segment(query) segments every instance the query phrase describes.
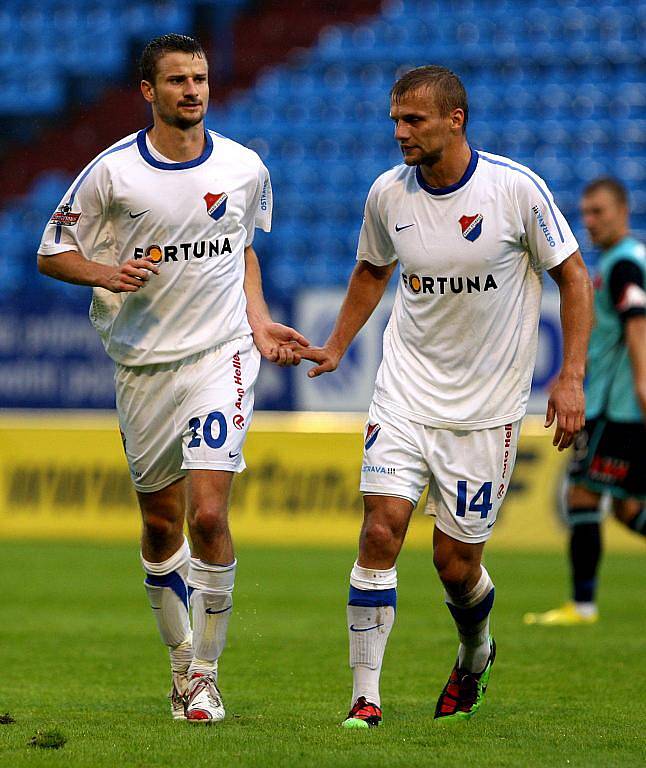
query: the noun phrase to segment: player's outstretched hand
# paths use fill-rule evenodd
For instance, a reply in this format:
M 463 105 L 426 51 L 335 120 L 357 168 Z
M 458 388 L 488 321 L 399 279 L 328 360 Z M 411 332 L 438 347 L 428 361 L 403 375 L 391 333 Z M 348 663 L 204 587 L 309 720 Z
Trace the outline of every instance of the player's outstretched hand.
M 571 446 L 575 437 L 585 424 L 585 403 L 582 380 L 576 378 L 558 377 L 552 388 L 547 407 L 545 427 L 549 427 L 554 423 L 555 417 L 557 424 L 553 439 L 553 445 L 557 447 L 560 452 Z
M 253 333 L 254 341 L 262 356 L 280 366 L 298 365 L 301 361 L 299 350 L 309 346 L 309 340 L 293 328 L 276 322 L 270 322 L 254 328 Z
M 159 274 L 159 268 L 152 262 L 146 259 L 130 259 L 118 267 L 118 269 L 110 269 L 106 277 L 105 284 L 101 286 L 114 293 L 125 292 L 136 292 L 146 285 L 152 273 L 153 274 Z
M 323 373 L 334 371 L 338 366 L 342 356 L 336 351 L 327 346 L 321 347 L 310 347 L 299 350 L 300 357 L 318 364 L 309 370 L 307 375 L 311 378 L 315 378 Z

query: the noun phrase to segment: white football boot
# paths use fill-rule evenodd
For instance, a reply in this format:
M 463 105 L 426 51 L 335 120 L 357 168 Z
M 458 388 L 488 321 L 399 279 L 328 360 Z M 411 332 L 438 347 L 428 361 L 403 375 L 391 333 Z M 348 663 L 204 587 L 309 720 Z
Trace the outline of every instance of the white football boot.
M 223 720 L 225 716 L 225 711 L 221 696 L 213 675 L 194 673 L 191 677 L 188 684 L 186 712 L 187 722 L 209 724 Z
M 186 673 L 172 672 L 172 687 L 168 697 L 170 701 L 172 715 L 174 720 L 186 720 L 186 715 L 187 694 L 188 686 L 188 678 Z

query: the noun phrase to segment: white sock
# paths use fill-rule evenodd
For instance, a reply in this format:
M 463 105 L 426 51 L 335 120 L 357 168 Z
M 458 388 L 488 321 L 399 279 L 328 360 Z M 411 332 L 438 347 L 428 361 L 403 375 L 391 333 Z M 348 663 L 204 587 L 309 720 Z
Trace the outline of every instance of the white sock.
M 192 658 L 192 649 L 191 632 L 188 609 L 188 594 L 186 580 L 191 550 L 185 537 L 184 542 L 178 551 L 165 561 L 158 563 L 149 562 L 141 556 L 142 565 L 146 573 L 145 586 L 157 623 L 162 640 L 169 648 L 172 669 L 176 672 L 186 672 Z
M 458 666 L 470 672 L 476 673 L 483 672 L 490 654 L 490 625 L 489 618 L 495 592 L 493 583 L 485 567 L 481 565 L 481 576 L 472 590 L 466 594 L 457 596 L 446 593 L 446 601 L 455 621 L 459 633 L 460 643 L 458 654 Z
M 596 603 L 592 602 L 575 602 L 575 607 L 577 612 L 582 616 L 587 618 L 588 617 L 596 615 L 598 611 Z
M 396 590 L 397 582 L 396 567 L 385 570 L 363 568 L 355 563 L 350 576 L 350 594 L 347 615 L 350 655 L 350 666 L 353 671 L 353 685 L 352 704 L 362 695 L 370 702 L 380 706 L 379 680 L 387 641 L 395 619 Z
M 232 594 L 235 579 L 236 561 L 228 565 L 210 564 L 196 558 L 191 558 L 187 583 L 192 590 L 190 600 L 193 616 L 193 640 L 194 656 L 189 669 L 189 676 L 196 673 L 217 675 L 217 662 L 225 646 L 228 625 L 232 610 Z

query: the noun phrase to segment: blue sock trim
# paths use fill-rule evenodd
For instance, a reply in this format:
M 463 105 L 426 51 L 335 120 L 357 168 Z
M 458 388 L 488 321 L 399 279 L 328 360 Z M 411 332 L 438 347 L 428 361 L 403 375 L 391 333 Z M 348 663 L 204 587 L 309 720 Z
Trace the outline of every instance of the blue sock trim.
M 492 610 L 495 594 L 495 588 L 492 588 L 478 604 L 468 608 L 456 606 L 446 600 L 447 606 L 456 622 L 460 625 L 464 626 L 477 624 L 484 620 Z
M 596 579 L 582 580 L 574 580 L 574 602 L 595 602 L 596 585 L 597 581 Z
M 578 525 L 600 523 L 602 517 L 600 507 L 594 507 L 584 508 L 568 508 L 568 513 L 567 513 L 569 525 L 573 527 Z
M 351 585 L 349 591 L 348 604 L 356 606 L 371 607 L 391 606 L 396 610 L 397 592 L 395 588 L 384 590 L 361 590 Z
M 163 587 L 167 587 L 173 590 L 188 610 L 188 597 L 187 586 L 183 578 L 176 570 L 172 572 L 164 575 L 159 575 L 147 574 L 145 582 L 152 586 Z

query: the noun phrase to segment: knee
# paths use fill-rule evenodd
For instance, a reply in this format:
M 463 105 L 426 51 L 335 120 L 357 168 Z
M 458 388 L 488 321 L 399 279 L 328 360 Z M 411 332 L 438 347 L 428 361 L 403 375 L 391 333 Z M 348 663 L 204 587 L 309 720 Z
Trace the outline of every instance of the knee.
M 149 512 L 143 516 L 143 522 L 144 532 L 149 542 L 155 546 L 162 546 L 181 535 L 183 524 L 183 520 L 179 520 L 162 512 Z
M 617 519 L 619 521 L 625 525 L 629 525 L 641 511 L 642 504 L 637 499 L 623 499 L 615 498 L 613 501 L 613 513 Z
M 204 541 L 216 541 L 228 533 L 227 509 L 216 506 L 206 505 L 195 508 L 189 518 L 189 526 L 192 537 Z
M 452 595 L 463 595 L 468 593 L 473 587 L 479 578 L 481 571 L 480 563 L 470 560 L 457 557 L 447 557 L 442 553 L 435 552 L 434 555 L 434 565 L 441 580 L 447 592 Z
M 371 551 L 386 554 L 399 549 L 400 533 L 397 527 L 386 521 L 372 521 L 369 525 L 365 527 L 362 537 L 363 541 L 363 546 Z

